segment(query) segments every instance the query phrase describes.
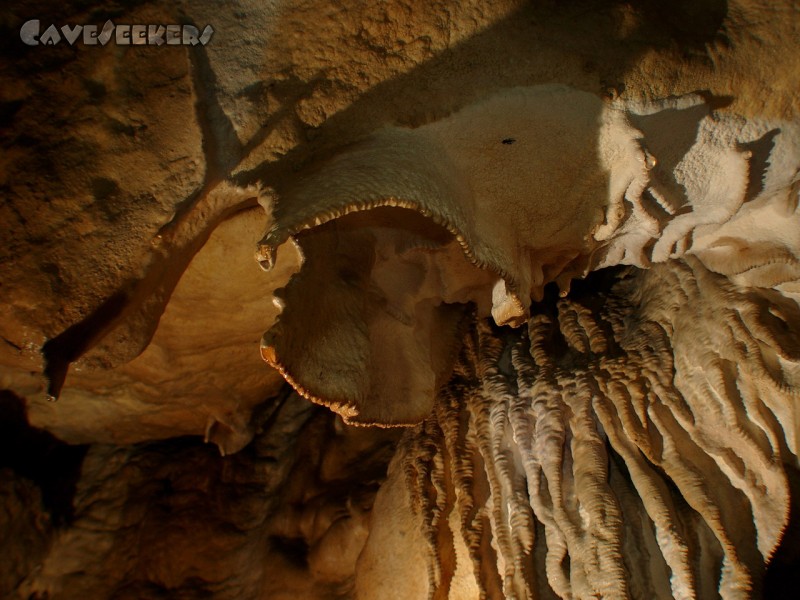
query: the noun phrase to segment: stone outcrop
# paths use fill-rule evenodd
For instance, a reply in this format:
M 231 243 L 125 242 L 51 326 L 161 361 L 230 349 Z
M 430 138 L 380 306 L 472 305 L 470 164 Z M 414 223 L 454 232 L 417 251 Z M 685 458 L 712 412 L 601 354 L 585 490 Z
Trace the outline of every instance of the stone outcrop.
M 800 120 L 800 9 L 789 0 L 459 2 L 390 0 L 58 3 L 20 0 L 5 7 L 0 38 L 0 272 L 0 596 L 12 598 L 778 598 L 797 589 L 800 408 Z M 51 24 L 190 24 L 213 27 L 213 36 L 196 45 L 25 45 L 19 28 L 32 18 Z

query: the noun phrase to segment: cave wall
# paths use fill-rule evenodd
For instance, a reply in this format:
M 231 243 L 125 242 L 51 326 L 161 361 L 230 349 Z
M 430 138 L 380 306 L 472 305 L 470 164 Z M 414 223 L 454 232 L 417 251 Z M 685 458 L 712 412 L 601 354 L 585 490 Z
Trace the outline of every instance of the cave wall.
M 780 597 L 799 560 L 788 539 L 797 529 L 798 360 L 800 107 L 800 9 L 796 3 L 753 0 L 524 2 L 302 1 L 53 3 L 10 2 L 0 21 L 0 223 L 0 380 L 3 433 L 0 595 L 16 598 L 547 597 Z M 207 46 L 25 46 L 18 28 L 31 17 L 51 23 L 193 23 L 216 30 Z M 550 399 L 551 417 L 567 429 L 549 443 L 563 460 L 542 476 L 532 467 L 538 433 L 519 433 L 516 410 L 532 411 L 538 393 Z M 564 486 L 564 516 L 557 518 L 552 486 Z M 633 190 L 655 190 L 652 202 L 633 203 Z M 680 447 L 670 455 L 660 427 L 667 427 Z M 355 428 L 347 423 L 413 426 L 407 429 Z M 504 347 L 487 363 L 476 347 Z M 460 465 L 468 457 L 474 471 L 469 484 Z M 647 411 L 678 422 L 668 427 Z

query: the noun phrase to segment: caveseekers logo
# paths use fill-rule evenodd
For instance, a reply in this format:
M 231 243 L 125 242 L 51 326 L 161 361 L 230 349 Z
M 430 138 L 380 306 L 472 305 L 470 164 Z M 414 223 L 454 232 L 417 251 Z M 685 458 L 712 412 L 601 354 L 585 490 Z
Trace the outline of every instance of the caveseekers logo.
M 100 30 L 97 25 L 64 25 L 59 28 L 52 24 L 42 31 L 40 19 L 33 19 L 24 23 L 20 30 L 20 38 L 26 44 L 32 46 L 44 45 L 53 46 L 65 40 L 70 46 L 79 41 L 86 45 L 105 45 L 113 40 L 116 45 L 205 45 L 211 40 L 214 30 L 211 25 L 207 25 L 201 32 L 197 27 L 190 25 L 115 24 L 109 19 Z

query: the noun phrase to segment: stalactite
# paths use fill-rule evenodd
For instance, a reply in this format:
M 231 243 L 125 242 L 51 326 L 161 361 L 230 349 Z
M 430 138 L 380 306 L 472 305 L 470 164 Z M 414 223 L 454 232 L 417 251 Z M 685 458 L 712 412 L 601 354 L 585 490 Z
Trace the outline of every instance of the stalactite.
M 442 431 L 434 420 L 428 420 L 415 428 L 416 435 L 406 437 L 407 449 L 404 455 L 410 458 L 403 464 L 408 488 L 411 492 L 412 507 L 420 518 L 423 528 L 423 535 L 428 553 L 427 559 L 429 587 L 429 599 L 433 597 L 441 581 L 441 567 L 440 550 L 437 538 L 437 529 L 441 516 L 444 490 L 442 472 L 444 466 L 439 451 Z
M 798 367 L 797 343 L 778 326 L 784 319 L 767 316 L 751 293 L 741 291 L 692 259 L 633 275 L 622 273 L 599 308 L 568 297 L 557 301 L 556 312 L 534 311 L 525 330 L 498 329 L 481 322 L 469 333 L 452 382 L 439 397 L 433 417 L 412 437 L 420 447 L 413 471 L 421 515 L 429 515 L 426 527 L 443 522 L 441 495 L 448 493 L 434 485 L 442 461 L 451 474 L 461 538 L 468 548 L 481 597 L 495 597 L 487 569 L 494 568 L 505 598 L 705 598 L 718 593 L 727 600 L 759 594 L 761 573 L 785 525 L 788 491 L 783 463 L 796 460 L 794 440 L 782 427 L 788 417 L 775 411 L 798 390 L 793 375 Z M 714 319 L 724 297 L 724 323 Z M 491 535 L 497 556 L 487 549 L 487 535 Z M 686 336 L 704 339 L 704 343 L 685 344 Z M 762 358 L 743 363 L 742 354 Z

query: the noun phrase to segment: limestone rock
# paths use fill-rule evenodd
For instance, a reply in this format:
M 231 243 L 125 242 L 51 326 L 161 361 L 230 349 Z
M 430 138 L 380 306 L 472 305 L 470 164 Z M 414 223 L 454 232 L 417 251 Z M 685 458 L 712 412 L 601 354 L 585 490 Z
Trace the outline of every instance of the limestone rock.
M 798 589 L 800 383 L 800 179 L 800 10 L 793 0 L 616 1 L 334 0 L 97 2 L 16 0 L 0 16 L 0 534 L 0 596 L 20 599 L 119 598 L 779 598 Z M 207 45 L 24 45 L 19 27 L 34 17 L 49 25 L 149 23 L 211 25 L 215 33 Z

